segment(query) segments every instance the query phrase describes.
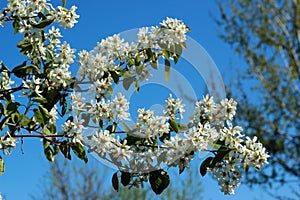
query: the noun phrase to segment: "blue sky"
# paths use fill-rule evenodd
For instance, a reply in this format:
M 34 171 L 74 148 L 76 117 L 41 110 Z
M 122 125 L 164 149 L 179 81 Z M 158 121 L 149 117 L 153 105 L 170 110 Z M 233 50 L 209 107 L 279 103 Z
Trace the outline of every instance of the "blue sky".
M 158 1 L 160 0 L 144 1 L 138 0 L 118 1 L 107 1 L 91 0 L 87 1 L 69 0 L 67 5 L 76 5 L 80 16 L 78 24 L 71 30 L 63 31 L 64 40 L 68 41 L 73 47 L 79 50 L 84 49 L 91 50 L 96 44 L 96 42 L 110 35 L 131 29 L 140 27 L 156 25 L 167 17 L 174 17 L 183 20 L 192 30 L 188 35 L 202 45 L 216 64 L 225 80 L 229 79 L 234 73 L 229 66 L 238 60 L 228 45 L 218 38 L 218 27 L 209 14 L 218 16 L 218 9 L 214 1 L 210 0 L 192 0 L 186 1 L 172 0 Z M 37 191 L 36 185 L 45 173 L 48 168 L 48 162 L 43 154 L 42 143 L 37 139 L 26 139 L 23 146 L 24 154 L 21 151 L 20 145 L 14 150 L 11 156 L 3 156 L 6 164 L 6 173 L 0 177 L 0 191 L 9 199 L 28 199 L 27 194 Z M 212 181 L 210 177 L 201 178 L 200 174 L 198 178 L 203 180 L 203 186 L 204 192 L 202 195 L 206 199 L 252 199 L 257 198 L 262 199 L 267 197 L 260 189 L 251 190 L 247 187 L 241 186 L 236 189 L 236 195 L 232 196 L 225 196 L 220 192 L 216 181 Z M 0 28 L 0 58 L 7 65 L 12 67 L 19 64 L 23 61 L 22 57 L 18 56 L 18 51 L 16 47 L 17 42 L 21 39 L 18 35 L 14 35 L 9 23 L 5 28 Z M 155 98 L 150 102 L 142 99 L 149 99 L 146 95 L 141 99 L 136 98 L 136 102 L 141 101 L 141 104 L 155 104 Z M 198 96 L 204 95 L 204 91 L 203 80 L 199 80 L 199 85 Z M 188 68 L 185 72 L 193 81 L 197 85 L 197 77 L 192 76 L 193 72 L 189 71 Z M 0 1 L 0 10 L 5 5 L 5 1 Z M 100 162 L 98 167 L 104 167 Z M 179 65 L 186 65 L 182 61 Z M 77 66 L 75 65 L 73 69 L 75 72 Z

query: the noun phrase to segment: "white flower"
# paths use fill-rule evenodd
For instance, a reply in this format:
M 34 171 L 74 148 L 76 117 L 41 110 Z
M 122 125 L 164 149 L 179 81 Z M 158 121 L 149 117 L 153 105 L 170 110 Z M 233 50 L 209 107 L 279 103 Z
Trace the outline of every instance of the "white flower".
M 116 119 L 116 121 L 121 120 L 129 120 L 129 117 L 130 115 L 128 111 L 129 109 L 129 103 L 125 97 L 120 93 L 118 93 L 118 94 L 114 99 L 112 104 L 112 108 L 114 111 L 114 115 Z
M 33 76 L 33 81 L 31 80 L 22 81 L 23 85 L 23 87 L 30 90 L 30 91 L 34 91 L 37 95 L 41 97 L 41 92 L 42 94 L 43 90 L 41 90 L 41 85 L 42 83 L 40 78 L 35 78 L 37 77 Z
M 0 10 L 0 26 L 3 26 L 5 24 L 3 11 Z
M 179 114 L 181 119 L 182 118 L 184 117 L 182 115 L 183 113 L 185 111 L 184 108 L 185 105 L 181 103 L 181 99 L 179 99 L 179 98 L 175 100 L 172 96 L 172 94 L 170 94 L 169 98 L 165 101 L 167 104 L 166 106 L 165 104 L 166 110 L 164 111 L 164 115 L 174 120 L 177 119 L 176 114 Z
M 58 8 L 56 19 L 56 21 L 58 21 L 62 27 L 67 28 L 71 28 L 78 22 L 77 19 L 79 18 L 79 14 L 78 16 L 75 11 L 76 11 L 77 7 L 76 6 L 72 6 L 69 11 L 67 8 L 60 6 L 56 7 Z
M 11 80 L 7 71 L 2 71 L 1 75 L 0 76 L 0 86 L 1 90 L 7 90 L 11 89 L 11 85 L 14 84 L 14 81 Z

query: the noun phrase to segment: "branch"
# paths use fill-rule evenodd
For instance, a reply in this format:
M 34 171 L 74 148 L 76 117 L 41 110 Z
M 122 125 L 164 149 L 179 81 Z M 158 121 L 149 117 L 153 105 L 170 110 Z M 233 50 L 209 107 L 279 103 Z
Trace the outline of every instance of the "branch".
M 47 135 L 39 134 L 14 134 L 16 135 L 12 135 L 12 137 L 19 138 L 25 138 L 23 137 L 30 138 L 35 137 L 39 138 L 43 138 L 52 137 L 50 138 L 58 137 L 62 137 L 73 138 L 70 136 L 68 136 L 64 134 L 51 134 Z

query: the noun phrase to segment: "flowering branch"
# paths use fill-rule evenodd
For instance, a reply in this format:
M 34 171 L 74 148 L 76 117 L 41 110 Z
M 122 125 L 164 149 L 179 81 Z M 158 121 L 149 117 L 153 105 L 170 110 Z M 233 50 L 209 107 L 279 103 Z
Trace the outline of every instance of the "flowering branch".
M 169 176 L 164 168 L 179 167 L 179 173 L 183 172 L 197 152 L 206 151 L 213 153 L 213 157 L 207 157 L 200 166 L 201 175 L 211 172 L 217 179 L 222 191 L 226 194 L 233 194 L 235 189 L 240 183 L 242 169 L 247 172 L 250 167 L 261 169 L 269 157 L 261 143 L 242 134 L 242 128 L 231 123 L 236 113 L 237 102 L 232 99 L 225 99 L 217 104 L 209 94 L 196 103 L 191 120 L 187 125 L 177 122 L 183 117 L 184 105 L 179 98 L 175 99 L 170 95 L 165 102 L 163 115 L 157 117 L 152 110 L 137 109 L 138 116 L 131 127 L 126 122 L 130 121 L 129 102 L 122 93 L 112 96 L 115 85 L 122 84 L 127 91 L 132 85 L 138 93 L 140 84 L 151 76 L 151 70 L 158 69 L 158 62 L 163 60 L 165 68 L 165 80 L 169 79 L 171 68 L 171 62 L 177 63 L 186 45 L 186 34 L 190 31 L 189 27 L 180 20 L 168 18 L 155 27 L 146 27 L 139 29 L 137 42 L 129 43 L 116 34 L 100 41 L 92 51 L 81 50 L 78 54 L 80 67 L 78 73 L 78 82 L 72 75 L 69 69 L 75 58 L 75 50 L 66 42 L 59 41 L 62 36 L 59 29 L 52 25 L 57 23 L 64 28 L 72 28 L 79 18 L 74 5 L 69 9 L 59 6 L 55 8 L 45 0 L 10 0 L 4 12 L 0 12 L 0 25 L 4 25 L 10 18 L 16 33 L 22 34 L 25 38 L 16 45 L 27 60 L 10 70 L 0 61 L 0 77 L 0 130 L 6 132 L 0 136 L 0 148 L 7 154 L 10 149 L 16 146 L 16 138 L 25 138 L 32 137 L 43 138 L 44 152 L 47 159 L 52 162 L 56 154 L 61 152 L 67 159 L 71 159 L 70 150 L 74 152 L 77 157 L 88 162 L 85 147 L 99 156 L 117 166 L 121 174 L 121 183 L 125 186 L 149 181 L 154 192 L 159 195 L 169 184 Z M 14 97 L 16 91 L 27 103 L 25 111 Z M 118 190 L 119 179 L 117 171 L 112 178 L 113 187 Z M 13 87 L 13 78 L 19 78 L 22 83 L 20 87 Z M 92 92 L 91 99 L 86 100 L 84 92 Z M 19 134 L 21 129 L 38 134 Z M 0 156 L 0 169 L 4 169 L 4 162 Z M 88 84 L 88 89 L 81 87 Z

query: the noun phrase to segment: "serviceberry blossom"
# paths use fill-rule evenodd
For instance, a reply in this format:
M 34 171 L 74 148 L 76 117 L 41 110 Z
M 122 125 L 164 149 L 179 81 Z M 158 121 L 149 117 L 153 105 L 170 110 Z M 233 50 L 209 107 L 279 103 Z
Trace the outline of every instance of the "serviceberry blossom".
M 14 84 L 14 81 L 11 80 L 7 71 L 5 71 L 5 70 L 1 72 L 0 79 L 0 87 L 1 91 L 7 90 L 11 89 L 11 85 Z M 1 65 L 1 61 L 0 63 Z
M 266 163 L 269 156 L 256 138 L 251 139 L 243 135 L 241 126 L 233 126 L 232 120 L 236 113 L 237 102 L 232 99 L 225 99 L 218 103 L 214 102 L 213 96 L 205 95 L 202 100 L 196 101 L 194 112 L 188 125 L 184 125 L 177 123 L 185 111 L 181 100 L 170 96 L 166 99 L 162 116 L 154 115 L 153 111 L 142 108 L 137 109 L 138 118 L 129 125 L 123 121 L 120 127 L 120 120 L 129 120 L 129 101 L 120 93 L 112 100 L 113 86 L 121 82 L 125 88 L 127 83 L 134 83 L 136 90 L 140 81 L 145 81 L 151 74 L 150 65 L 155 64 L 159 58 L 166 59 L 173 59 L 177 52 L 171 51 L 177 45 L 185 47 L 186 33 L 190 30 L 181 20 L 168 18 L 162 22 L 160 27 L 143 28 L 139 29 L 137 41 L 130 44 L 118 35 L 111 36 L 98 42 L 96 47 L 90 53 L 84 50 L 79 53 L 79 61 L 81 65 L 79 70 L 80 80 L 88 82 L 95 98 L 86 104 L 86 111 L 94 123 L 100 124 L 99 129 L 94 130 L 94 134 L 82 138 L 85 145 L 89 147 L 89 151 L 97 153 L 100 157 L 118 166 L 121 171 L 139 173 L 174 166 L 183 171 L 194 157 L 195 152 L 204 151 L 213 152 L 216 157 L 219 148 L 227 154 L 221 161 L 207 167 L 217 179 L 222 191 L 226 194 L 233 194 L 235 189 L 240 183 L 242 169 L 246 169 L 252 166 L 259 169 Z M 82 109 L 80 101 L 76 101 L 78 105 L 73 107 Z M 170 51 L 168 54 L 163 53 L 166 49 Z M 126 135 L 118 135 L 119 132 Z
M 183 115 L 185 106 L 179 98 L 173 98 L 171 94 L 165 101 L 163 115 L 155 115 L 153 111 L 142 108 L 137 109 L 137 118 L 132 120 L 129 113 L 130 103 L 121 92 L 113 96 L 114 85 L 122 84 L 126 90 L 132 85 L 139 91 L 140 82 L 145 81 L 151 76 L 151 69 L 157 69 L 159 60 L 164 60 L 167 66 L 171 59 L 176 63 L 186 42 L 186 34 L 190 30 L 181 20 L 168 18 L 160 26 L 139 28 L 137 41 L 130 43 L 126 42 L 120 35 L 114 35 L 100 41 L 92 51 L 83 50 L 78 54 L 80 66 L 78 73 L 80 77 L 76 85 L 69 69 L 75 60 L 75 50 L 66 42 L 61 42 L 61 34 L 59 29 L 53 26 L 44 32 L 44 27 L 53 23 L 57 23 L 64 28 L 71 28 L 76 24 L 79 17 L 76 13 L 77 6 L 73 6 L 69 9 L 61 6 L 55 8 L 45 0 L 9 0 L 7 6 L 6 13 L 0 12 L 0 26 L 11 16 L 18 16 L 17 26 L 13 27 L 18 32 L 24 35 L 24 40 L 17 45 L 30 62 L 25 62 L 14 72 L 16 76 L 24 76 L 22 82 L 22 92 L 36 103 L 48 101 L 42 97 L 44 91 L 60 96 L 58 100 L 53 97 L 52 101 L 63 104 L 62 115 L 71 111 L 76 115 L 68 117 L 59 132 L 65 136 L 66 141 L 70 142 L 74 145 L 85 145 L 90 152 L 94 152 L 102 158 L 114 164 L 123 172 L 130 172 L 140 180 L 145 178 L 145 174 L 152 171 L 173 166 L 178 167 L 182 172 L 195 157 L 195 153 L 201 151 L 211 152 L 216 158 L 221 151 L 225 152 L 221 160 L 207 165 L 205 170 L 210 171 L 217 179 L 222 191 L 226 194 L 234 194 L 234 188 L 240 184 L 242 168 L 246 171 L 251 166 L 260 170 L 270 157 L 256 136 L 252 139 L 243 135 L 241 126 L 234 126 L 232 122 L 236 112 L 237 102 L 232 99 L 225 99 L 218 103 L 214 102 L 213 97 L 207 95 L 201 100 L 195 103 L 194 111 L 189 124 L 185 125 L 177 122 Z M 41 126 L 41 133 L 46 134 L 51 130 L 55 130 L 59 112 L 56 105 L 49 109 L 40 104 L 37 110 L 34 104 L 32 121 Z M 0 137 L 0 147 L 5 153 L 9 153 L 9 149 L 16 147 L 16 140 L 7 132 Z M 10 74 L 3 66 L 0 77 L 0 91 L 9 91 L 14 83 L 10 78 Z M 72 101 L 67 112 L 65 96 L 73 86 L 79 88 L 77 92 L 71 93 L 68 100 Z M 50 119 L 47 124 L 43 124 L 39 119 L 41 115 Z M 22 67 L 29 69 L 29 74 L 22 74 Z M 85 96 L 82 92 L 88 90 L 93 94 Z M 85 83 L 89 85 L 80 89 Z
M 67 28 L 71 28 L 78 22 L 77 20 L 79 17 L 80 16 L 76 14 L 76 11 L 77 7 L 76 6 L 72 6 L 69 10 L 64 7 L 60 6 L 57 6 L 58 10 L 56 16 L 56 21 L 59 22 L 60 26 L 61 26 L 66 29 Z
M 11 151 L 10 150 L 11 148 L 15 148 L 16 147 L 16 143 L 17 143 L 16 139 L 12 137 L 11 136 L 8 131 L 5 135 L 4 133 L 0 138 L 0 150 L 3 150 L 4 153 L 8 155 L 9 155 Z
M 129 109 L 129 103 L 125 97 L 120 93 L 118 93 L 118 94 L 114 99 L 112 104 L 111 107 L 114 112 L 115 120 L 116 122 L 120 120 L 129 120 L 129 117 L 130 115 L 128 111 Z
M 178 119 L 177 114 L 179 114 L 180 118 L 184 118 L 183 117 L 182 115 L 184 111 L 185 113 L 184 106 L 186 105 L 182 104 L 182 103 L 181 99 L 174 99 L 171 94 L 170 94 L 169 98 L 166 101 L 167 105 L 165 105 L 166 109 L 164 113 L 164 115 L 168 117 L 173 120 Z
M 0 26 L 4 27 L 2 26 L 5 24 L 3 11 L 0 10 Z

